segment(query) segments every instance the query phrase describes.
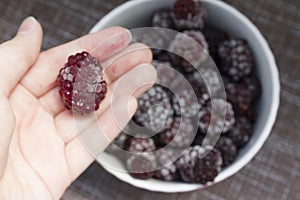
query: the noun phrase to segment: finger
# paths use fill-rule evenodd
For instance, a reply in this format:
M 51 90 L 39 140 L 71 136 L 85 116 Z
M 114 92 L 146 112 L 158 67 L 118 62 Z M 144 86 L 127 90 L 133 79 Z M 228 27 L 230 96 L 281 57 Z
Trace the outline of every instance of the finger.
M 143 63 L 150 63 L 152 59 L 152 54 L 149 48 L 143 44 L 133 44 L 128 47 L 111 58 L 104 62 L 104 66 L 108 69 L 105 70 L 105 80 L 109 83 L 114 81 L 135 67 Z M 54 116 L 58 114 L 63 111 L 64 107 L 63 102 L 62 102 L 58 92 L 58 88 L 53 88 L 51 91 L 41 97 L 40 96 L 40 101 L 43 106 L 48 112 Z
M 22 84 L 33 94 L 37 97 L 39 97 L 50 91 L 55 85 L 55 81 L 57 77 L 60 68 L 67 62 L 67 58 L 71 55 L 83 51 L 87 51 L 93 56 L 97 58 L 102 62 L 118 52 L 127 47 L 131 40 L 131 33 L 127 29 L 119 27 L 114 27 L 108 29 L 87 35 L 63 45 L 53 48 L 42 53 L 34 66 L 26 75 L 22 80 Z
M 0 181 L 5 171 L 8 157 L 9 147 L 11 139 L 15 124 L 15 120 L 13 112 L 9 102 L 8 99 L 4 98 L 5 97 L 0 97 L 0 111 L 1 109 L 0 116 L 0 125 L 1 129 L 0 134 L 1 134 L 0 141 Z
M 149 64 L 145 64 L 132 69 L 119 79 L 110 85 L 108 91 L 107 95 L 101 104 L 100 109 L 92 115 L 86 116 L 76 116 L 76 119 L 70 111 L 66 110 L 59 114 L 55 119 L 56 126 L 58 131 L 61 136 L 62 140 L 67 143 L 76 137 L 79 132 L 85 129 L 92 124 L 95 120 L 99 116 L 110 106 L 113 101 L 121 96 L 130 95 L 137 97 L 139 96 L 153 85 L 155 81 L 156 77 L 156 72 L 153 66 Z
M 135 112 L 137 105 L 136 99 L 129 96 L 124 96 L 119 98 L 99 117 L 98 121 L 95 122 L 89 127 L 80 133 L 80 136 L 76 138 L 66 145 L 65 152 L 67 162 L 68 162 L 72 177 L 74 181 L 95 159 L 109 144 L 121 131 L 126 125 L 128 123 Z M 114 120 L 116 117 L 117 116 L 117 120 Z
M 0 46 L 0 89 L 0 95 L 9 96 L 11 91 L 23 76 L 35 62 L 39 54 L 42 41 L 42 29 L 40 25 L 33 17 L 28 17 L 30 18 L 25 19 L 21 25 L 16 36 L 11 40 L 4 43 Z
M 141 43 L 136 43 L 131 45 L 127 48 L 120 52 L 118 54 L 107 60 L 103 63 L 105 70 L 104 79 L 109 83 L 114 81 L 120 77 L 134 67 L 139 65 L 143 63 L 151 63 L 152 59 L 152 53 L 148 46 L 145 45 Z

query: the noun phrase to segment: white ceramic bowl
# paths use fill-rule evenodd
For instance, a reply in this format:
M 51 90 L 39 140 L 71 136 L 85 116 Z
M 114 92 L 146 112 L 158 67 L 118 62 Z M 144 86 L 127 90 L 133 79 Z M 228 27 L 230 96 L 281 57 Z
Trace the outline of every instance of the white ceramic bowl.
M 208 10 L 209 15 L 208 19 L 208 23 L 221 29 L 233 36 L 247 39 L 255 55 L 255 59 L 257 66 L 255 70 L 262 83 L 262 95 L 258 107 L 258 120 L 255 126 L 254 134 L 246 147 L 241 150 L 235 162 L 220 173 L 216 178 L 214 183 L 217 183 L 231 176 L 236 173 L 248 163 L 259 151 L 269 135 L 276 118 L 279 105 L 280 87 L 278 71 L 273 54 L 265 39 L 257 28 L 242 14 L 237 10 L 224 2 L 216 0 L 203 0 L 204 3 Z M 123 26 L 131 29 L 146 26 L 145 22 L 149 22 L 153 13 L 160 8 L 171 7 L 175 0 L 134 0 L 123 4 L 115 9 L 107 15 L 98 23 L 94 26 L 91 32 L 95 32 L 102 29 L 112 26 Z M 121 180 L 137 187 L 153 191 L 165 192 L 169 193 L 178 192 L 186 192 L 204 188 L 205 186 L 198 184 L 191 184 L 170 182 L 166 182 L 152 179 L 144 181 L 135 179 L 126 173 L 115 170 L 109 167 L 111 163 L 115 165 L 117 161 L 107 154 L 102 154 L 99 159 L 99 163 L 109 172 Z

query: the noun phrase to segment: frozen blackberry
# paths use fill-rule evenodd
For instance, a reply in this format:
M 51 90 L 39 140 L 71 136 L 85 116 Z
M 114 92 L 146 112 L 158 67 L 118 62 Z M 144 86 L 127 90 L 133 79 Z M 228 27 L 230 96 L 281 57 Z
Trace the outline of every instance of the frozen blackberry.
M 152 26 L 154 27 L 158 27 L 170 29 L 175 29 L 175 25 L 173 15 L 173 13 L 171 9 L 162 9 L 158 11 L 154 14 L 154 15 L 152 19 Z
M 204 26 L 204 22 L 207 15 L 207 12 L 202 2 L 198 0 L 177 0 L 174 5 L 173 8 L 175 19 L 175 23 L 177 27 L 179 30 L 192 29 L 202 29 Z
M 207 107 L 201 110 L 200 111 L 199 128 L 200 128 L 202 132 L 206 133 L 208 131 L 209 125 L 211 128 L 210 133 L 214 134 L 223 133 L 224 133 L 230 130 L 234 124 L 235 120 L 235 117 L 233 109 L 231 103 L 228 102 L 222 99 L 212 99 L 212 101 L 208 103 Z M 212 108 L 212 104 L 214 105 Z M 213 116 L 211 115 L 214 114 Z
M 215 146 L 215 148 L 219 150 L 221 153 L 223 161 L 223 167 L 226 167 L 233 163 L 237 155 L 237 148 L 233 141 L 228 137 L 221 136 Z
M 250 75 L 252 71 L 254 66 L 252 53 L 248 44 L 245 40 L 236 39 L 232 39 L 224 42 L 219 46 L 218 53 L 219 56 L 221 61 L 221 65 L 220 66 L 223 72 L 227 74 L 233 81 L 240 81 L 241 79 Z
M 142 95 L 138 100 L 138 107 L 137 111 L 134 116 L 135 122 L 142 126 L 146 127 L 154 131 L 158 131 L 158 132 L 170 127 L 173 121 L 173 117 L 174 113 L 172 106 L 171 101 L 166 90 L 161 86 L 156 84 Z
M 196 133 L 193 122 L 191 119 L 187 118 L 175 117 L 172 125 L 171 128 L 159 134 L 159 139 L 161 143 L 166 145 L 168 144 L 173 147 L 181 148 L 183 147 L 187 147 L 191 145 L 196 135 Z
M 248 112 L 251 107 L 251 106 L 252 101 L 253 103 L 254 95 L 248 86 L 244 83 L 230 83 L 226 85 L 226 93 L 228 101 L 232 103 L 235 111 L 238 114 L 242 115 Z
M 188 117 L 186 118 L 197 116 L 200 108 L 200 104 L 198 103 L 197 98 L 194 91 L 185 90 L 175 95 L 173 95 L 172 101 L 174 110 L 176 115 L 179 116 Z
M 177 166 L 182 180 L 186 182 L 192 183 L 196 183 L 207 184 L 208 182 L 212 182 L 221 170 L 222 162 L 222 158 L 220 153 L 218 150 L 207 147 L 203 148 L 198 145 L 191 147 L 187 150 L 184 153 L 179 159 L 177 163 Z
M 127 169 L 129 172 L 134 178 L 146 180 L 146 179 L 150 179 L 154 174 L 155 169 L 156 171 L 157 166 L 156 157 L 152 154 L 146 153 L 141 154 L 133 155 L 128 158 L 126 162 Z
M 131 137 L 126 141 L 127 149 L 130 152 L 138 153 L 141 152 L 151 152 L 155 151 L 156 147 L 155 146 L 154 140 L 151 138 L 143 138 Z
M 253 133 L 253 124 L 249 119 L 245 117 L 239 116 L 236 121 L 235 124 L 228 134 L 228 138 L 229 136 L 237 146 L 238 148 L 242 148 L 243 147 L 247 144 L 251 137 Z
M 90 113 L 99 109 L 99 105 L 105 97 L 107 90 L 107 84 L 103 78 L 103 66 L 101 65 L 99 60 L 91 56 L 86 52 L 81 52 L 83 53 L 78 53 L 69 57 L 68 61 L 60 71 L 58 76 L 57 81 L 59 88 L 59 93 L 61 96 L 66 108 L 80 114 L 86 114 Z
M 208 43 L 209 47 L 209 51 L 211 56 L 217 65 L 219 64 L 218 56 L 218 45 L 222 43 L 228 39 L 228 35 L 224 32 L 220 30 L 219 29 L 209 25 L 206 25 L 204 29 L 203 28 L 203 33 Z
M 195 67 L 197 68 L 200 64 L 208 58 L 208 45 L 205 38 L 201 32 L 199 31 L 185 31 L 182 33 L 178 33 L 175 37 L 175 38 L 171 43 L 168 49 L 170 53 L 170 58 L 173 65 L 173 66 L 186 73 L 190 73 L 195 71 Z

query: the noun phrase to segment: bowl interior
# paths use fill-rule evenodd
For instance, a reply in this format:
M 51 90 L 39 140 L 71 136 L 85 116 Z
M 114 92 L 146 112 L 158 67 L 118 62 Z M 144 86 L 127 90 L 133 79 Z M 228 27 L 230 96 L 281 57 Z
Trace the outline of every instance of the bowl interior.
M 211 0 L 203 0 L 208 10 L 208 23 L 217 27 L 235 37 L 244 38 L 248 41 L 255 56 L 256 67 L 255 72 L 261 81 L 262 85 L 262 95 L 258 104 L 258 118 L 252 138 L 245 148 L 241 150 L 235 162 L 224 170 L 216 177 L 215 182 L 219 182 L 234 174 L 249 162 L 260 149 L 268 136 L 275 121 L 279 103 L 279 82 L 278 73 L 274 57 L 266 41 L 256 27 L 243 15 L 235 9 L 221 1 Z M 117 8 L 101 20 L 90 32 L 94 32 L 112 26 L 123 26 L 132 29 L 151 25 L 150 20 L 154 12 L 161 8 L 171 7 L 175 0 L 135 0 L 126 3 Z M 199 184 L 172 183 L 155 180 L 142 181 L 133 178 L 126 173 L 117 171 L 110 167 L 120 163 L 110 155 L 104 153 L 97 159 L 103 167 L 118 178 L 135 186 L 154 191 L 169 192 L 184 192 L 207 187 Z

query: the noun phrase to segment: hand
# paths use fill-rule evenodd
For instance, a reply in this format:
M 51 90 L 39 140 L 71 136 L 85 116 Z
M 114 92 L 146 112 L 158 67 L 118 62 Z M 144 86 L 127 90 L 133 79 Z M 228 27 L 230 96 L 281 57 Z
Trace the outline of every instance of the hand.
M 101 132 L 108 140 L 100 141 L 97 150 L 99 154 L 128 122 L 137 108 L 136 98 L 151 86 L 155 80 L 156 74 L 154 68 L 149 63 L 152 59 L 151 51 L 143 44 L 129 44 L 131 39 L 130 31 L 120 27 L 115 27 L 87 35 L 63 45 L 41 52 L 40 48 L 42 40 L 42 29 L 39 23 L 33 18 L 29 17 L 22 23 L 16 36 L 11 40 L 0 45 L 0 183 L 0 199 L 44 199 L 59 199 L 67 187 L 96 159 L 86 149 L 78 136 L 84 134 L 87 139 L 94 131 L 100 128 Z M 89 118 L 77 117 L 76 122 L 80 124 L 80 129 L 74 125 L 75 118 L 69 110 L 65 110 L 55 85 L 56 78 L 60 68 L 64 65 L 68 56 L 81 51 L 87 51 L 102 61 L 105 68 L 105 79 L 108 83 L 109 91 L 99 110 L 95 113 L 95 121 Z M 117 84 L 121 77 L 123 81 L 122 90 L 116 90 Z M 117 114 L 118 121 L 114 120 L 113 114 Z

